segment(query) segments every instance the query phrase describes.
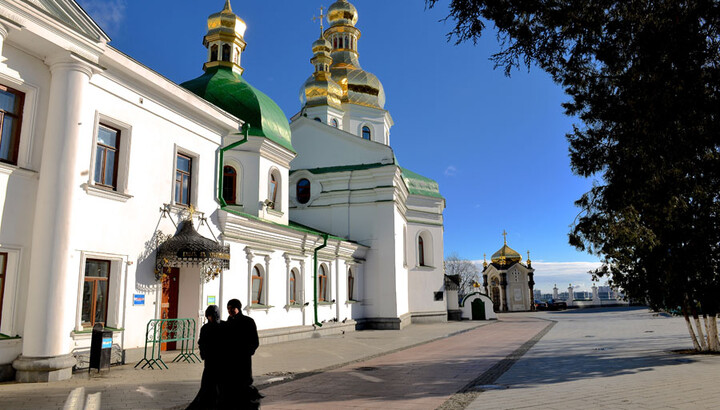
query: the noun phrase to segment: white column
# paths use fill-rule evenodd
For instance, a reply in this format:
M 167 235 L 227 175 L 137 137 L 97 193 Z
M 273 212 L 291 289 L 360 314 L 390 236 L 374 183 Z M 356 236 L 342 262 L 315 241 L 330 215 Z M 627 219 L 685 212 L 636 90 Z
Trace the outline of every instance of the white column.
M 74 327 L 77 304 L 83 302 L 77 298 L 77 288 L 83 268 L 80 264 L 80 255 L 74 251 L 71 243 L 73 223 L 73 206 L 75 196 L 79 194 L 82 181 L 80 170 L 86 163 L 78 165 L 80 151 L 89 153 L 91 146 L 83 146 L 83 131 L 92 130 L 92 124 L 84 124 L 83 102 L 92 72 L 91 66 L 67 56 L 49 62 L 52 78 L 50 87 L 46 133 L 44 140 L 33 231 L 32 254 L 30 266 L 26 318 L 24 326 L 22 356 L 14 363 L 18 380 L 30 382 L 38 381 L 61 380 L 71 377 L 71 368 L 76 362 L 71 355 L 72 345 L 70 334 Z
M 592 300 L 594 305 L 598 305 L 600 304 L 600 300 L 598 291 L 598 287 L 594 284 L 593 283 L 592 290 Z
M 567 305 L 570 306 L 571 306 L 574 300 L 574 289 L 572 285 L 570 284 L 568 288 L 568 296 Z
M 558 290 L 557 285 L 554 285 L 553 291 L 552 294 L 553 300 L 557 300 L 558 298 Z
M 248 247 L 245 248 L 247 263 L 248 261 L 247 280 L 247 287 L 248 285 L 247 296 L 245 307 L 246 311 L 249 311 L 249 308 L 252 303 L 252 281 L 253 259 L 254 256 L 252 250 Z

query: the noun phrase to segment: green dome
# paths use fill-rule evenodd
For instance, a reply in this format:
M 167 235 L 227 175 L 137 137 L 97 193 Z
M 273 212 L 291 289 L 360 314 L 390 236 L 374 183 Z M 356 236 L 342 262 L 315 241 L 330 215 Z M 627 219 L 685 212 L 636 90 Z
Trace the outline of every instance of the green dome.
M 203 75 L 195 79 L 182 83 L 181 86 L 248 123 L 250 127 L 249 131 L 250 135 L 265 137 L 295 153 L 291 143 L 291 133 L 287 117 L 275 102 L 266 95 L 252 86 L 230 67 L 209 67 Z

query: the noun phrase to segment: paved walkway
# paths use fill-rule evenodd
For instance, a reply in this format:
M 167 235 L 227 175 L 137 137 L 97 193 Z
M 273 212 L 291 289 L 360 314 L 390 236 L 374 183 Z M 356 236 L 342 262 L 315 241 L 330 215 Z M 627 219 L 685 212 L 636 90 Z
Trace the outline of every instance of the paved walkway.
M 268 397 L 263 402 L 263 409 L 378 408 L 401 409 L 565 409 L 569 408 L 612 409 L 720 409 L 720 356 L 679 355 L 669 351 L 691 347 L 683 319 L 652 314 L 643 308 L 622 308 L 503 314 L 497 322 L 452 322 L 444 324 L 412 325 L 401 331 L 364 331 L 259 347 L 253 361 L 257 383 Z M 101 377 L 77 376 L 71 380 L 49 384 L 0 384 L 0 407 L 11 409 L 60 409 L 72 389 L 83 385 L 88 393 L 101 392 L 102 409 L 181 409 L 190 402 L 198 390 L 202 366 L 198 364 L 169 364 L 170 370 L 135 370 L 132 364 L 113 368 Z
M 533 318 L 512 317 L 489 326 L 485 326 L 460 335 L 414 347 L 291 382 L 270 387 L 261 391 L 267 396 L 262 405 L 262 409 L 336 409 L 340 408 L 427 409 L 435 409 L 478 375 L 491 368 L 494 364 L 514 351 L 550 324 L 546 321 Z
M 163 409 L 184 408 L 194 397 L 197 392 L 202 371 L 202 364 L 168 363 L 170 370 L 141 370 L 133 368 L 134 363 L 113 368 L 103 376 L 88 378 L 87 373 L 77 374 L 70 380 L 54 383 L 21 384 L 15 383 L 0 383 L 0 408 L 25 410 L 46 409 L 61 409 L 69 393 L 76 387 L 85 387 L 87 393 L 101 392 L 102 409 Z M 483 326 L 490 325 L 495 322 L 469 322 L 465 321 L 440 324 L 426 324 L 412 325 L 400 331 L 375 331 L 349 332 L 343 335 L 329 336 L 292 342 L 260 346 L 253 359 L 253 366 L 256 382 L 259 386 L 333 369 L 358 361 L 447 337 Z
M 675 354 L 672 350 L 693 348 L 683 318 L 653 314 L 644 308 L 594 309 L 539 313 L 534 316 L 557 320 L 557 325 L 493 384 L 498 388 L 467 394 L 474 399 L 467 409 L 565 409 L 573 408 L 596 409 L 720 409 L 720 356 Z

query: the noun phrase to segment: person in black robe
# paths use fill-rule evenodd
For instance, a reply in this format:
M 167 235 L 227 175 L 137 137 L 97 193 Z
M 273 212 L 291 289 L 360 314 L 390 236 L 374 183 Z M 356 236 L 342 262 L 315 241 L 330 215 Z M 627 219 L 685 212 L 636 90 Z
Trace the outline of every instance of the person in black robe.
M 227 305 L 229 317 L 225 325 L 225 374 L 223 378 L 221 391 L 222 401 L 222 407 L 226 409 L 240 409 L 244 410 L 259 409 L 260 401 L 263 396 L 253 384 L 252 369 L 252 357 L 259 345 L 259 340 L 256 325 L 253 319 L 241 313 L 241 302 L 237 299 L 231 299 Z
M 214 305 L 209 305 L 205 312 L 208 322 L 201 327 L 198 343 L 201 358 L 204 360 L 204 368 L 201 380 L 201 385 L 200 390 L 193 401 L 187 409 L 190 410 L 212 410 L 220 408 L 220 388 L 223 375 L 223 358 L 222 353 L 223 347 L 223 330 L 225 323 L 220 320 L 220 311 L 218 307 Z

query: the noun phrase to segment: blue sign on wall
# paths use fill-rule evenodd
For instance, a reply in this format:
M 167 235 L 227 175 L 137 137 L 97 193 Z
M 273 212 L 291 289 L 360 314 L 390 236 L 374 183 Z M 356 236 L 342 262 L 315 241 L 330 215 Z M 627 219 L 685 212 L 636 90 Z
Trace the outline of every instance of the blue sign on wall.
M 207 304 L 210 305 L 215 305 L 216 303 L 216 297 L 214 296 L 207 296 Z
M 145 305 L 145 295 L 143 294 L 134 294 L 133 297 L 133 305 L 139 306 Z
M 103 338 L 102 341 L 102 349 L 107 349 L 112 348 L 112 338 Z

